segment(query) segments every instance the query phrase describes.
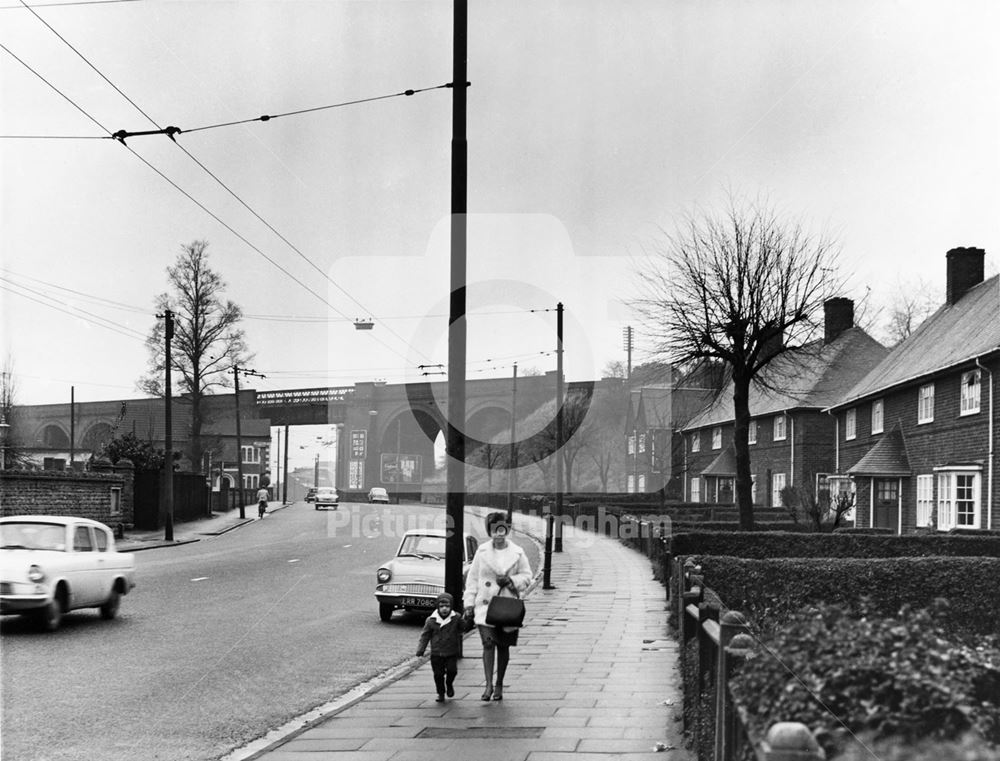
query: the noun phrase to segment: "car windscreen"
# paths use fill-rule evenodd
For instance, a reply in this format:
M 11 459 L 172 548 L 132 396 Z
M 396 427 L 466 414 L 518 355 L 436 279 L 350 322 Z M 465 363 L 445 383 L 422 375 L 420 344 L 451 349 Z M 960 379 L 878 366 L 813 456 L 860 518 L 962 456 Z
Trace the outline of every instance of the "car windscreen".
M 410 535 L 405 537 L 398 555 L 432 556 L 438 558 L 445 558 L 445 538 L 440 536 L 420 535 Z
M 67 551 L 65 542 L 66 532 L 65 526 L 59 524 L 32 522 L 7 522 L 0 525 L 0 549 L 24 549 L 62 551 Z

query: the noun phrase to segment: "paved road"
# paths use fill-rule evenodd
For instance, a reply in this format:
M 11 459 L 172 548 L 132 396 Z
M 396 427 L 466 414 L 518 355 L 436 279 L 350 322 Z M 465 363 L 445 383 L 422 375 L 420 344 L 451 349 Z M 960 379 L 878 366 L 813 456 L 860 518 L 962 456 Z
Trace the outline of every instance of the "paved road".
M 344 504 L 336 514 L 300 502 L 235 531 L 188 545 L 139 552 L 136 591 L 124 599 L 119 620 L 107 623 L 91 610 L 68 615 L 58 633 L 41 635 L 16 618 L 5 618 L 2 630 L 2 757 L 25 761 L 171 759 L 214 759 L 410 657 L 421 623 L 419 617 L 397 617 L 390 625 L 379 622 L 372 592 L 375 567 L 394 553 L 403 529 L 443 513 L 438 507 Z

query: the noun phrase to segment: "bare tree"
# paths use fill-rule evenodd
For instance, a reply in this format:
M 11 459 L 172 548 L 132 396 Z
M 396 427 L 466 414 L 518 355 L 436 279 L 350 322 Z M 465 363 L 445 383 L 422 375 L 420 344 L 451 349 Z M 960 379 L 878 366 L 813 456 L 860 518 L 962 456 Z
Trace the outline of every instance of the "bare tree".
M 923 279 L 913 281 L 897 281 L 894 293 L 890 295 L 885 328 L 886 345 L 893 346 L 901 342 L 914 332 L 925 319 L 936 310 L 940 303 L 940 298 L 933 286 Z
M 522 456 L 537 466 L 541 472 L 546 488 L 550 488 L 553 460 L 551 456 L 556 453 L 556 405 L 554 399 L 543 404 L 517 426 L 522 430 L 535 430 L 545 421 L 549 422 L 520 449 Z M 587 437 L 582 427 L 591 403 L 592 395 L 590 391 L 572 390 L 567 393 L 562 407 L 564 439 L 560 452 L 563 458 L 566 491 L 573 492 L 573 476 L 576 459 L 586 443 Z
M 765 371 L 777 357 L 802 348 L 822 330 L 823 303 L 839 292 L 840 284 L 835 274 L 837 253 L 831 241 L 808 233 L 798 221 L 783 222 L 771 206 L 762 202 L 743 202 L 731 197 L 724 213 L 690 215 L 654 254 L 652 266 L 637 273 L 643 293 L 636 304 L 658 357 L 686 368 L 707 362 L 719 362 L 724 367 L 733 390 L 737 499 L 741 529 L 750 530 L 754 526 L 748 434 L 750 385 L 768 383 Z
M 611 378 L 626 379 L 627 375 L 627 368 L 625 363 L 619 360 L 611 360 L 606 363 L 601 374 L 603 378 Z
M 0 418 L 8 427 L 0 432 L 3 462 L 2 466 L 6 469 L 15 469 L 29 466 L 30 459 L 24 448 L 25 433 L 22 429 L 19 412 L 17 405 L 17 384 L 15 378 L 13 359 L 9 355 L 5 358 L 3 366 L 0 370 Z
M 226 286 L 220 276 L 208 266 L 207 241 L 195 241 L 182 247 L 175 264 L 166 270 L 171 291 L 157 296 L 156 303 L 158 310 L 171 309 L 175 317 L 175 332 L 172 344 L 172 367 L 180 376 L 178 390 L 189 396 L 191 403 L 191 426 L 188 455 L 194 467 L 201 468 L 204 447 L 201 431 L 204 421 L 202 398 L 217 389 L 230 387 L 232 383 L 228 375 L 234 365 L 245 364 L 252 358 L 247 349 L 244 332 L 239 326 L 243 313 L 234 302 L 221 299 Z M 148 373 L 138 381 L 138 389 L 153 395 L 164 395 L 164 323 L 158 319 L 147 340 L 149 355 Z

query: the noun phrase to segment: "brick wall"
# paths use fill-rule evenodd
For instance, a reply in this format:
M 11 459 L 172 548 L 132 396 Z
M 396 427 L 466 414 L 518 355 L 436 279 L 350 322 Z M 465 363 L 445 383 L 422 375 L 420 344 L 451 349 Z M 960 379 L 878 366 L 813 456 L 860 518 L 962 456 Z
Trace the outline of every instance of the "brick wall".
M 133 468 L 129 464 L 97 472 L 48 471 L 28 471 L 10 470 L 0 472 L 0 516 L 32 514 L 71 515 L 94 519 L 113 527 L 117 524 L 133 525 Z M 112 512 L 112 489 L 120 490 L 120 511 Z

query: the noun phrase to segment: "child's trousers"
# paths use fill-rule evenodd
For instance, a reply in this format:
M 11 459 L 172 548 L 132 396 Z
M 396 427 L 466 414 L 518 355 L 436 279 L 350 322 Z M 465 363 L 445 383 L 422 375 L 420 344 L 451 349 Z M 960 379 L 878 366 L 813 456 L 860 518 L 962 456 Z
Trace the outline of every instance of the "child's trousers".
M 457 668 L 458 656 L 439 656 L 431 654 L 430 659 L 436 689 L 438 694 L 445 694 L 446 688 L 451 688 L 457 675 Z

